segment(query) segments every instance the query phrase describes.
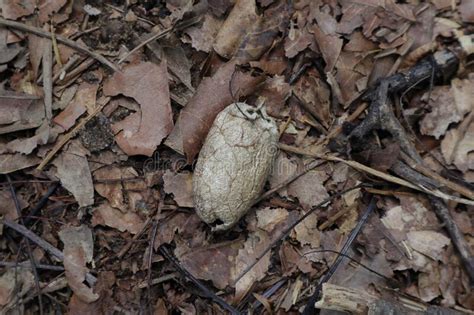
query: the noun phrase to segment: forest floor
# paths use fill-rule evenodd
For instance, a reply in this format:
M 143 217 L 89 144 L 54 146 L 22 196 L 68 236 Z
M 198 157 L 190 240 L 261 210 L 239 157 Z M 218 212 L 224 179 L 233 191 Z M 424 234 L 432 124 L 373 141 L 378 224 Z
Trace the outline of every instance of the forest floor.
M 474 0 L 113 0 L 109 1 L 15 0 L 0 3 L 0 314 L 223 314 L 289 314 L 388 313 L 377 308 L 397 309 L 402 314 L 474 314 Z M 275 120 L 279 133 L 278 151 L 263 191 L 249 211 L 229 230 L 216 232 L 195 213 L 192 180 L 197 158 L 216 115 L 237 100 L 255 106 L 262 103 L 267 114 Z M 242 185 L 260 180 L 249 176 Z

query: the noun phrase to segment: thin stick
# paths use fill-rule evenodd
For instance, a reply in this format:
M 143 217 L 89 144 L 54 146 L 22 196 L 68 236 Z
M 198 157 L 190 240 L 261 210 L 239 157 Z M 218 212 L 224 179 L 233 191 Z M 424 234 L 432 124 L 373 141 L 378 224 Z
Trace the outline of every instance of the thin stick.
M 93 51 L 86 47 L 82 46 L 75 42 L 67 38 L 57 35 L 56 36 L 56 40 L 61 43 L 66 45 L 84 54 L 88 55 L 115 71 L 120 71 L 118 67 L 113 63 L 108 60 L 103 56 Z M 25 24 L 0 18 L 0 25 L 12 28 L 21 31 L 32 33 L 32 34 L 50 39 L 52 39 L 52 34 L 39 28 L 31 26 L 25 25 Z
M 30 261 L 25 261 L 20 263 L 0 261 L 0 266 L 5 267 L 12 267 L 29 268 L 33 268 Z M 34 266 L 38 269 L 42 269 L 56 271 L 64 271 L 64 267 L 60 266 L 49 265 L 43 264 L 37 264 Z
M 310 152 L 306 150 L 291 146 L 280 143 L 279 145 L 280 149 L 298 154 L 303 155 L 309 156 L 315 158 L 329 160 L 327 161 L 341 162 L 353 168 L 358 170 L 383 179 L 390 182 L 416 190 L 438 197 L 445 200 L 451 200 L 455 201 L 459 203 L 470 205 L 474 205 L 474 200 L 471 200 L 454 196 L 443 192 L 438 190 L 431 190 L 423 186 L 414 184 L 408 181 L 398 177 L 379 171 L 360 163 L 353 161 L 345 160 L 341 158 L 337 157 L 333 155 L 326 155 Z
M 64 261 L 64 257 L 63 253 L 51 244 L 40 237 L 24 226 L 16 223 L 8 219 L 2 219 L 0 223 L 16 231 L 26 237 L 33 242 L 60 261 Z M 89 273 L 86 273 L 86 280 L 89 284 L 93 285 L 97 281 L 96 277 Z
M 340 252 L 331 266 L 327 273 L 322 276 L 319 281 L 315 291 L 308 301 L 302 314 L 305 315 L 309 315 L 314 313 L 314 306 L 316 302 L 319 298 L 322 287 L 323 284 L 330 280 L 330 279 L 337 269 L 342 262 L 347 252 L 357 236 L 360 232 L 362 228 L 368 220 L 369 217 L 375 208 L 376 206 L 375 199 L 376 198 L 372 197 L 368 207 L 366 209 L 357 224 L 351 232 L 344 245 Z
M 441 221 L 444 225 L 444 227 L 448 232 L 453 243 L 455 247 L 458 251 L 466 271 L 470 279 L 471 287 L 474 287 L 474 256 L 471 252 L 470 247 L 459 228 L 454 221 L 450 214 L 448 209 L 442 200 L 429 196 L 429 198 L 437 215 Z
M 50 186 L 45 195 L 43 195 L 34 208 L 32 208 L 26 219 L 24 221 L 25 226 L 27 226 L 35 216 L 39 215 L 38 214 L 48 201 L 49 197 L 53 194 L 60 185 L 60 183 L 59 182 L 55 182 Z
M 119 60 L 116 64 L 121 64 L 122 62 L 126 60 L 133 54 L 139 50 L 146 45 L 152 42 L 165 36 L 175 29 L 182 29 L 193 25 L 199 22 L 201 20 L 198 16 L 198 18 L 192 18 L 188 20 L 182 22 L 178 24 L 161 31 L 155 34 L 154 34 L 149 38 L 142 42 L 121 58 Z
M 296 221 L 285 229 L 281 234 L 281 236 L 268 245 L 255 259 L 252 263 L 247 266 L 236 278 L 232 283 L 232 285 L 234 288 L 238 281 L 244 277 L 246 273 L 250 271 L 273 247 L 278 243 L 286 238 L 295 227 L 304 220 L 315 211 L 326 204 L 338 197 L 344 195 L 344 194 L 353 190 L 358 189 L 365 185 L 361 184 L 345 190 L 344 190 L 333 195 L 327 198 L 315 206 Z
M 151 238 L 149 244 L 148 266 L 147 275 L 147 299 L 149 311 L 152 311 L 151 305 L 152 305 L 151 295 L 152 277 L 152 269 L 153 257 L 154 247 L 156 236 L 158 229 L 158 221 L 154 219 L 152 226 Z M 159 203 L 162 203 L 161 199 Z
M 53 82 L 52 78 L 53 58 L 52 44 L 48 41 L 48 45 L 45 45 L 42 62 L 43 76 L 44 103 L 45 110 L 46 116 L 46 124 L 50 122 L 52 118 L 53 94 Z
M 36 291 L 38 295 L 39 309 L 41 315 L 43 314 L 43 307 L 42 296 L 40 288 L 39 279 L 39 275 L 36 266 L 36 262 L 32 253 L 31 245 L 29 239 L 23 236 L 25 241 L 29 260 L 30 261 L 34 277 Z M 20 219 L 20 222 L 24 225 L 22 217 L 21 208 L 16 193 L 14 186 L 11 183 L 10 175 L 6 175 L 7 180 L 9 183 L 10 190 L 15 206 L 17 214 Z
M 181 273 L 198 287 L 206 297 L 210 298 L 213 301 L 229 312 L 234 315 L 240 315 L 239 311 L 227 303 L 227 302 L 210 290 L 202 283 L 197 279 L 187 270 L 181 266 L 179 262 L 174 256 L 168 249 L 165 245 L 160 245 L 159 250 L 161 255 L 172 263 L 178 270 Z

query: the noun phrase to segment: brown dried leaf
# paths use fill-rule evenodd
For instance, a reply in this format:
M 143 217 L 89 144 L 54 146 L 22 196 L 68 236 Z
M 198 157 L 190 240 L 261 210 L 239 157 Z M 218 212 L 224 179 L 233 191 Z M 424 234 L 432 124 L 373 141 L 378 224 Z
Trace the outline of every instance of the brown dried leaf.
M 169 194 L 173 194 L 175 202 L 181 207 L 193 207 L 192 181 L 192 173 L 186 172 L 176 174 L 168 170 L 163 176 L 164 184 L 164 191 Z
M 19 300 L 33 289 L 35 284 L 33 275 L 31 271 L 24 268 L 20 268 L 16 269 L 12 268 L 5 271 L 0 278 L 0 306 L 12 306 L 14 307 L 16 303 L 20 303 Z
M 327 180 L 328 176 L 325 171 L 311 170 L 297 179 L 288 186 L 288 194 L 292 196 L 297 197 L 301 205 L 304 209 L 308 210 L 321 202 L 329 196 L 323 184 L 325 180 Z
M 57 12 L 66 4 L 67 0 L 40 0 L 38 1 L 39 19 L 40 23 L 44 23 L 50 20 L 50 16 L 52 16 L 52 14 Z
M 470 169 L 474 169 L 474 122 L 471 114 L 459 127 L 448 131 L 441 143 L 441 150 L 445 159 L 448 164 L 454 164 L 460 171 L 465 172 Z
M 296 163 L 288 158 L 284 152 L 280 152 L 274 162 L 273 167 L 272 173 L 269 178 L 270 187 L 273 189 L 286 181 L 296 174 L 298 167 Z M 288 188 L 287 187 L 283 187 L 277 191 L 280 196 L 285 197 L 289 194 L 287 192 Z
M 474 2 L 470 0 L 461 0 L 461 4 L 456 7 L 461 15 L 462 20 L 466 23 L 474 23 Z
M 222 56 L 229 59 L 234 55 L 241 43 L 244 36 L 252 30 L 256 24 L 260 23 L 260 17 L 256 12 L 256 5 L 255 0 L 238 0 L 228 16 L 217 35 L 213 46 L 215 51 Z
M 136 234 L 140 232 L 143 228 L 145 223 L 136 213 L 129 211 L 125 213 L 121 211 L 114 208 L 107 204 L 102 204 L 94 209 L 92 220 L 92 225 L 94 226 L 98 225 L 107 226 L 114 228 L 122 232 L 128 231 L 132 234 Z
M 99 298 L 98 294 L 93 292 L 93 290 L 84 284 L 85 278 L 88 271 L 86 264 L 93 262 L 93 244 L 92 231 L 86 226 L 82 225 L 78 227 L 63 227 L 58 233 L 61 240 L 64 244 L 64 259 L 63 263 L 64 265 L 66 278 L 71 289 L 82 301 L 90 303 L 95 301 Z
M 124 202 L 123 189 L 123 185 L 118 179 L 130 178 L 134 177 L 126 171 L 126 169 L 121 168 L 111 165 L 96 170 L 93 174 L 95 180 L 98 181 L 94 186 L 95 190 L 103 197 L 107 199 L 112 207 L 117 208 L 124 212 L 127 210 L 127 206 Z M 112 182 L 107 182 L 107 180 L 115 180 Z
M 292 91 L 299 100 L 303 103 L 303 107 L 313 115 L 324 127 L 328 128 L 330 124 L 330 96 L 331 98 L 329 86 L 318 77 L 313 74 L 308 72 L 308 73 L 301 77 L 293 87 Z
M 326 63 L 325 72 L 332 72 L 333 69 L 336 63 L 342 48 L 343 42 L 342 38 L 336 35 L 328 35 L 323 32 L 318 25 L 313 25 L 311 31 L 315 37 L 316 41 Z
M 290 85 L 285 82 L 284 76 L 279 76 L 277 75 L 265 81 L 262 88 L 259 92 L 259 96 L 265 98 L 265 106 L 268 114 L 275 117 L 282 117 L 288 114 L 283 112 L 286 102 L 290 95 L 291 91 Z
M 35 135 L 29 138 L 22 138 L 16 139 L 12 141 L 7 144 L 7 152 L 12 153 L 21 153 L 27 155 L 31 153 L 34 149 L 41 145 L 54 142 L 58 136 L 59 130 L 50 127 L 48 123 L 44 123 L 35 131 Z
M 190 42 L 192 47 L 199 51 L 203 51 L 209 53 L 212 49 L 212 44 L 219 30 L 222 27 L 223 21 L 214 17 L 214 16 L 210 14 L 206 14 L 204 17 L 204 21 L 201 26 L 195 26 L 187 28 L 183 33 L 190 37 Z M 188 42 L 188 40 L 185 41 Z
M 410 246 L 415 250 L 434 260 L 443 260 L 443 253 L 446 249 L 444 247 L 450 244 L 450 239 L 442 234 L 438 232 L 426 230 L 421 230 L 417 231 L 411 231 L 407 233 L 407 239 Z
M 284 42 L 285 56 L 289 58 L 293 58 L 299 53 L 307 48 L 314 41 L 314 37 L 308 31 L 307 26 L 302 29 L 294 29 L 291 36 L 285 36 Z
M 427 272 L 423 272 L 418 275 L 418 290 L 419 298 L 426 302 L 431 301 L 440 295 L 441 293 L 439 286 L 440 286 L 440 274 L 437 262 L 430 264 Z
M 36 96 L 27 94 L 3 91 L 1 91 L 0 122 L 0 134 L 39 127 L 42 123 L 45 117 L 44 104 L 42 100 L 36 99 Z
M 76 93 L 74 98 L 65 109 L 53 118 L 54 123 L 60 126 L 66 131 L 75 125 L 77 119 L 82 115 L 90 108 L 94 108 L 96 105 L 96 96 L 99 85 L 97 84 L 92 84 L 84 82 L 79 85 Z
M 242 63 L 248 61 L 257 60 L 272 47 L 275 39 L 280 32 L 284 33 L 288 27 L 289 21 L 289 9 L 286 1 L 282 1 L 277 5 L 265 10 L 260 23 L 258 21 L 254 22 L 253 28 L 243 37 L 238 50 L 235 54 L 235 58 L 239 59 Z
M 257 227 L 262 230 L 266 231 L 268 233 L 272 233 L 276 226 L 281 223 L 287 221 L 289 214 L 287 209 L 281 208 L 272 209 L 270 208 L 264 208 L 262 209 L 258 209 L 256 213 L 257 221 Z
M 9 45 L 8 45 L 7 41 L 8 31 L 5 29 L 0 29 L 0 64 L 4 64 L 9 62 L 15 58 L 22 50 L 22 47 L 21 47 L 16 43 Z
M 244 244 L 244 248 L 240 249 L 235 261 L 235 266 L 233 269 L 233 277 L 237 277 L 248 265 L 252 264 L 261 253 L 270 245 L 271 241 L 266 232 L 261 230 L 258 230 L 251 234 L 250 234 Z M 238 302 L 246 295 L 255 282 L 261 280 L 266 274 L 270 265 L 271 252 L 270 251 L 263 256 L 258 263 L 249 270 L 235 285 L 235 298 Z
M 128 155 L 142 155 L 151 156 L 156 148 L 172 129 L 173 124 L 168 83 L 168 77 L 166 63 L 162 62 L 158 65 L 149 62 L 146 62 L 135 65 L 131 65 L 127 67 L 121 72 L 115 72 L 113 76 L 105 82 L 103 90 L 105 95 L 114 96 L 120 94 L 133 98 L 141 105 L 141 113 L 135 113 L 130 115 L 120 122 L 115 124 L 112 128 L 118 133 L 115 138 L 121 149 Z
M 320 248 L 320 232 L 317 225 L 318 221 L 318 213 L 314 213 L 309 215 L 305 220 L 296 226 L 294 232 L 297 236 L 295 238 L 299 241 L 301 245 L 309 244 L 313 248 Z
M 7 19 L 15 20 L 21 17 L 33 14 L 36 5 L 36 1 L 32 0 L 3 0 L 0 4 L 2 11 L 2 16 Z
M 86 156 L 88 153 L 78 141 L 72 141 L 66 151 L 61 152 L 60 154 L 53 162 L 57 169 L 56 175 L 59 179 L 63 187 L 73 194 L 80 207 L 88 206 L 94 204 L 94 191 L 92 178 Z
M 219 17 L 223 16 L 235 3 L 237 1 L 233 0 L 209 0 L 207 1 L 212 12 L 214 14 Z
M 239 250 L 243 244 L 243 240 L 239 240 L 229 243 L 217 244 L 207 248 L 199 249 L 194 249 L 190 251 L 185 248 L 183 244 L 177 244 L 177 249 L 175 253 L 183 266 L 197 278 L 207 280 L 211 280 L 216 287 L 220 289 L 223 289 L 230 284 L 233 278 L 233 268 L 235 264 L 235 258 Z
M 236 61 L 230 61 L 219 68 L 213 76 L 203 79 L 196 92 L 184 109 L 181 112 L 176 125 L 170 137 L 176 137 L 176 146 L 172 147 L 178 152 L 184 151 L 190 164 L 198 153 L 207 134 L 217 114 L 234 101 L 229 89 L 230 81 L 232 85 L 233 94 L 241 96 L 247 95 L 254 91 L 263 79 L 262 77 L 253 77 L 251 74 L 242 72 L 235 69 Z M 178 146 L 182 143 L 182 147 Z
M 18 214 L 16 208 L 15 203 L 10 192 L 11 191 L 4 190 L 0 190 L 0 215 L 4 218 L 14 221 L 18 219 Z M 23 199 L 21 195 L 17 194 L 17 198 L 19 202 L 20 208 L 21 210 L 27 207 L 28 203 Z
M 15 154 L 4 154 L 0 155 L 0 174 L 8 174 L 12 172 L 30 167 L 39 164 L 41 160 L 34 156 L 26 156 L 22 154 L 19 153 Z

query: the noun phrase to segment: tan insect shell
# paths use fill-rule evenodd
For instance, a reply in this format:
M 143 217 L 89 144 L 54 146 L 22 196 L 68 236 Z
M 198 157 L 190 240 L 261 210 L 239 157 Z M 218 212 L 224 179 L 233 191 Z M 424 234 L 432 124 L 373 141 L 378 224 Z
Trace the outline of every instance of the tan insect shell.
M 208 134 L 200 153 L 193 176 L 193 190 L 194 206 L 200 218 L 208 224 L 217 224 L 212 230 L 224 230 L 233 226 L 249 209 L 259 196 L 270 172 L 277 152 L 278 130 L 275 122 L 262 110 L 258 113 L 256 108 L 243 103 L 233 103 L 218 114 Z

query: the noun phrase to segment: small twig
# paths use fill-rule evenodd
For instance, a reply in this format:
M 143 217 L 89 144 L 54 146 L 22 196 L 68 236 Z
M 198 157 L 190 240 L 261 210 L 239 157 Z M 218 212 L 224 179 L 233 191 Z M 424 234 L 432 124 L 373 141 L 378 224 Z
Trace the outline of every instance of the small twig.
M 53 83 L 54 83 L 59 79 L 63 77 L 62 73 L 63 75 L 63 72 L 65 77 L 66 72 L 74 66 L 81 58 L 81 56 L 77 54 L 76 54 L 72 56 L 71 56 L 65 65 L 62 66 L 53 77 Z M 82 57 L 84 61 L 87 57 Z
M 32 208 L 30 212 L 24 221 L 24 225 L 27 226 L 37 215 L 46 204 L 48 202 L 49 198 L 56 190 L 60 185 L 60 183 L 58 182 L 54 182 L 49 188 L 45 194 L 40 199 L 34 208 Z
M 474 287 L 474 256 L 471 252 L 470 247 L 459 228 L 454 221 L 447 208 L 443 201 L 437 198 L 428 195 L 435 212 L 441 221 L 448 232 L 453 243 L 455 247 L 458 251 L 466 271 L 470 279 L 470 283 L 471 287 Z
M 205 296 L 209 298 L 224 309 L 234 315 L 240 315 L 239 311 L 227 303 L 227 302 L 210 290 L 190 273 L 190 272 L 181 266 L 179 262 L 174 256 L 168 249 L 165 244 L 159 247 L 160 254 L 174 265 L 176 269 L 197 286 L 202 292 Z
M 143 227 L 140 232 L 135 234 L 122 248 L 117 255 L 117 258 L 121 259 L 128 251 L 134 243 L 140 237 L 141 237 L 148 227 L 151 221 L 151 218 L 147 218 L 147 220 L 143 226 Z
M 320 159 L 337 162 L 341 162 L 353 168 L 393 183 L 409 188 L 429 194 L 446 200 L 452 200 L 464 204 L 470 205 L 474 205 L 474 200 L 471 200 L 454 196 L 443 192 L 439 190 L 431 190 L 427 188 L 410 182 L 404 179 L 379 171 L 360 163 L 353 161 L 345 160 L 341 158 L 337 157 L 333 155 L 328 155 L 318 154 L 311 152 L 295 147 L 279 143 L 279 148 L 286 151 L 291 152 L 298 154 Z
M 113 63 L 108 60 L 103 56 L 93 51 L 86 47 L 82 46 L 75 42 L 62 36 L 56 35 L 56 40 L 61 43 L 66 45 L 84 54 L 88 55 L 115 71 L 120 71 L 118 67 Z M 50 39 L 52 39 L 52 34 L 39 28 L 31 26 L 21 23 L 0 18 L 0 25 L 8 27 L 22 31 L 32 33 L 32 34 Z
M 197 23 L 202 19 L 198 18 L 192 18 L 192 19 L 185 21 L 174 26 L 168 28 L 157 33 L 152 35 L 149 38 L 142 42 L 121 58 L 119 60 L 116 64 L 120 64 L 126 60 L 133 54 L 139 50 L 146 45 L 152 42 L 165 36 L 174 30 L 183 29 L 187 27 L 191 26 Z
M 26 268 L 30 269 L 33 268 L 30 261 L 25 261 L 20 263 L 0 261 L 0 266 L 3 267 L 13 267 Z M 55 271 L 64 271 L 64 267 L 60 266 L 49 265 L 43 264 L 37 264 L 34 266 L 38 269 L 41 269 Z
M 155 240 L 159 225 L 157 220 L 153 221 L 150 243 L 149 248 L 147 278 L 147 300 L 149 308 L 150 314 L 152 309 L 150 308 L 152 304 L 151 296 L 152 276 L 152 270 L 153 256 Z M 161 199 L 160 202 L 161 204 L 163 199 Z
M 234 288 L 238 281 L 242 279 L 268 252 L 278 243 L 286 238 L 295 227 L 304 220 L 316 210 L 330 202 L 336 198 L 341 196 L 348 192 L 353 190 L 358 189 L 365 185 L 361 184 L 350 188 L 346 189 L 331 196 L 327 198 L 315 206 L 307 212 L 292 224 L 287 227 L 281 234 L 279 238 L 276 239 L 272 242 L 258 255 L 256 257 L 253 262 L 246 267 L 235 279 L 232 283 L 232 285 Z
M 24 226 L 16 223 L 8 219 L 2 219 L 0 223 L 16 231 L 24 236 L 42 248 L 61 262 L 64 261 L 64 257 L 63 253 L 51 244 L 40 237 Z M 86 273 L 86 280 L 91 286 L 97 281 L 96 277 L 89 273 Z
M 52 44 L 49 42 L 44 48 L 43 56 L 42 60 L 43 78 L 44 103 L 46 120 L 47 121 L 43 122 L 49 124 L 52 118 L 53 96 L 53 82 L 52 78 L 53 60 Z
M 39 275 L 36 266 L 36 262 L 33 255 L 30 242 L 28 238 L 24 237 L 26 245 L 28 257 L 31 264 L 32 269 L 34 277 L 36 291 L 38 295 L 39 309 L 41 315 L 43 314 L 43 305 L 42 298 L 39 281 Z M 18 200 L 14 186 L 11 183 L 10 175 L 6 175 L 7 181 L 9 182 L 10 190 L 13 199 L 17 214 L 21 223 L 24 225 L 23 219 L 22 218 L 21 207 Z
M 55 57 L 56 62 L 60 68 L 61 67 L 63 66 L 61 59 L 61 57 L 58 45 L 57 44 L 56 36 L 55 32 L 54 25 L 55 24 L 51 23 L 51 35 L 52 45 Z
M 326 283 L 330 279 L 337 269 L 342 262 L 347 252 L 361 230 L 362 228 L 368 220 L 369 217 L 375 208 L 376 206 L 375 199 L 376 198 L 372 197 L 370 202 L 357 224 L 351 232 L 346 241 L 340 252 L 331 266 L 327 273 L 325 273 L 323 277 L 321 277 L 319 281 L 315 291 L 308 301 L 302 314 L 305 315 L 309 315 L 314 313 L 314 306 L 316 302 L 319 298 L 323 283 Z

